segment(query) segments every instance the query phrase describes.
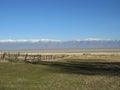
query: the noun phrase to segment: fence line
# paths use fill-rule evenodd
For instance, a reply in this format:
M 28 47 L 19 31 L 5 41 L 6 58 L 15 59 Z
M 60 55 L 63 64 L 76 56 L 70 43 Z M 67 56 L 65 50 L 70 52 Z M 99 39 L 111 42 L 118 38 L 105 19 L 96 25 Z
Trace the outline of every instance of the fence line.
M 19 61 L 26 62 L 37 62 L 43 60 L 53 60 L 61 58 L 64 58 L 68 56 L 64 55 L 43 55 L 39 54 L 33 55 L 25 53 L 27 54 L 24 54 L 19 52 L 17 53 L 8 53 L 4 52 L 3 54 L 0 54 L 0 61 L 5 60 L 7 60 L 13 62 Z

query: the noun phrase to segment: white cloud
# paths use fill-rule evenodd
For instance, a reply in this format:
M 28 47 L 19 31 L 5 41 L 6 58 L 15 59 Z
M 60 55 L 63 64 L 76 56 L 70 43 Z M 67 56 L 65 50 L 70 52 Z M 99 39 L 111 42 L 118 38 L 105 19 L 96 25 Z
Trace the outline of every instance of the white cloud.
M 108 41 L 112 39 L 108 39 L 98 38 L 88 38 L 83 40 L 88 41 Z
M 61 42 L 61 40 L 57 40 L 49 39 L 32 39 L 26 40 L 28 39 L 23 39 L 15 40 L 9 39 L 7 40 L 0 40 L 0 42 L 29 42 L 33 43 L 38 42 Z

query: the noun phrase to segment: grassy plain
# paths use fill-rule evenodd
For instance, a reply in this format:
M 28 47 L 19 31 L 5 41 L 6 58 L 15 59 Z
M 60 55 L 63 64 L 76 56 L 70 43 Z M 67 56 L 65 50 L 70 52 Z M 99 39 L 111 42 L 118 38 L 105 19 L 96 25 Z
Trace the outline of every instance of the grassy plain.
M 23 52 L 21 53 L 38 54 L 54 54 L 52 55 L 64 54 L 68 55 L 68 57 L 63 59 L 43 61 L 41 61 L 37 64 L 19 63 L 4 62 L 0 62 L 0 90 L 120 90 L 120 52 L 118 51 L 72 51 L 68 50 L 68 51 L 54 51 L 34 52 L 36 51 Z

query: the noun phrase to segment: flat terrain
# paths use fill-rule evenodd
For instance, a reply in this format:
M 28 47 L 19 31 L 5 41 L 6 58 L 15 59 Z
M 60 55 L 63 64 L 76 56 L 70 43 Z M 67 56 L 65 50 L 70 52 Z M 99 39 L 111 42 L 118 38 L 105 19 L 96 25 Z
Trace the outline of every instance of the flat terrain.
M 120 90 L 120 52 L 118 51 L 88 51 L 71 52 L 67 51 L 68 52 L 43 52 L 45 53 L 39 52 L 29 52 L 29 54 L 41 53 L 44 54 L 65 54 L 69 55 L 67 58 L 55 60 L 41 61 L 39 63 L 35 64 L 24 63 L 6 62 L 0 62 L 0 90 Z

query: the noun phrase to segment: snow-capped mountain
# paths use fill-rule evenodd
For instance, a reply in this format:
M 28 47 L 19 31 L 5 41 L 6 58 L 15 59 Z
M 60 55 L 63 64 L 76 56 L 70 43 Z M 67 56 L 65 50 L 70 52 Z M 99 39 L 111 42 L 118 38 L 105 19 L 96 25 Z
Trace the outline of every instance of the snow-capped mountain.
M 104 39 L 91 39 L 79 40 L 65 41 L 57 40 L 41 39 L 33 39 L 29 40 L 0 40 L 0 50 L 17 50 L 32 49 L 85 49 L 89 48 L 93 49 L 102 48 L 102 49 L 107 48 L 114 48 L 112 49 L 116 48 L 114 49 L 120 48 L 120 40 L 116 40 Z

